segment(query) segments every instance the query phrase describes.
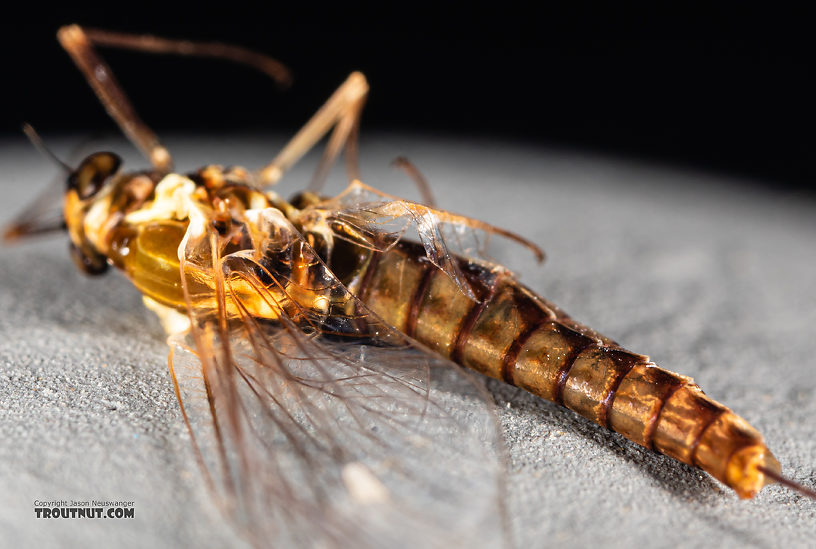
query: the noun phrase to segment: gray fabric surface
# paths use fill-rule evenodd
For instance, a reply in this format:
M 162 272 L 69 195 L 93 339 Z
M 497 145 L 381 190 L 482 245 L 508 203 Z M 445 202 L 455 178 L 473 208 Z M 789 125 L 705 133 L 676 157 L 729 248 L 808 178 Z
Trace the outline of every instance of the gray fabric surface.
M 788 475 L 812 487 L 816 481 L 816 380 L 812 348 L 816 323 L 816 201 L 708 175 L 515 144 L 421 136 L 369 135 L 362 143 L 363 176 L 367 183 L 410 198 L 419 198 L 406 177 L 387 168 L 393 156 L 408 155 L 427 176 L 441 206 L 511 229 L 539 243 L 549 254 L 543 269 L 522 250 L 506 244 L 496 254 L 519 273 L 523 282 L 582 321 L 674 371 L 693 376 L 706 392 L 741 414 L 763 433 Z M 171 546 L 220 547 L 240 544 L 216 511 L 201 480 L 166 371 L 166 347 L 159 323 L 144 309 L 136 291 L 118 273 L 92 280 L 77 272 L 67 254 L 64 235 L 0 250 L 0 506 L 0 537 L 3 546 Z M 498 382 L 491 382 L 510 452 L 508 501 L 515 540 L 519 547 L 648 546 L 787 547 L 812 545 L 816 531 L 816 503 L 774 485 L 751 501 L 739 501 L 731 491 L 698 471 L 645 450 L 561 408 Z M 275 154 L 283 138 L 166 138 L 181 171 L 216 162 L 257 167 Z M 5 222 L 55 176 L 56 170 L 20 139 L 1 145 L 0 221 Z M 112 521 L 35 520 L 34 499 L 125 498 L 136 502 L 136 519 Z M 314 155 L 283 181 L 284 196 L 307 182 Z M 103 147 L 123 152 L 130 168 L 145 165 L 124 142 L 113 141 Z M 56 151 L 64 155 L 78 139 L 53 142 Z M 330 191 L 340 190 L 342 175 L 336 171 Z

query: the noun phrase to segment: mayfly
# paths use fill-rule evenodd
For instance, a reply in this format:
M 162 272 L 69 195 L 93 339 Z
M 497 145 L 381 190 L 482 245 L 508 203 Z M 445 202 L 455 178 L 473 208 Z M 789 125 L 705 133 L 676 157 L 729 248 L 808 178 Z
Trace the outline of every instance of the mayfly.
M 237 47 L 86 30 L 74 25 L 59 29 L 58 38 L 115 121 L 152 164 L 149 170 L 122 173 L 120 157 L 107 151 L 93 154 L 68 171 L 62 218 L 54 222 L 30 209 L 5 231 L 7 240 L 67 228 L 73 260 L 87 274 L 101 274 L 111 266 L 123 271 L 164 325 L 171 346 L 170 375 L 204 475 L 228 512 L 259 546 L 275 540 L 380 546 L 412 536 L 441 546 L 470 537 L 483 543 L 503 526 L 500 446 L 492 413 L 463 415 L 442 396 L 450 386 L 463 390 L 463 398 L 488 403 L 483 389 L 459 365 L 506 382 L 564 406 L 634 442 L 701 469 L 748 499 L 775 480 L 815 497 L 811 491 L 785 478 L 759 433 L 728 408 L 708 397 L 690 378 L 667 371 L 575 320 L 519 283 L 512 273 L 482 256 L 483 243 L 492 236 L 513 240 L 543 260 L 543 253 L 529 241 L 491 225 L 436 208 L 421 174 L 406 161 L 399 162 L 424 190 L 422 204 L 388 195 L 362 183 L 357 165 L 357 132 L 369 86 L 361 73 L 353 73 L 268 165 L 257 171 L 209 165 L 187 175 L 173 172 L 171 154 L 138 116 L 94 46 L 223 58 L 252 65 L 284 84 L 290 79 L 285 67 L 273 59 Z M 303 155 L 328 134 L 325 153 L 308 189 L 287 202 L 271 189 Z M 318 194 L 331 166 L 343 152 L 350 185 L 335 198 Z M 451 482 L 439 487 L 425 472 L 428 467 L 448 467 Z

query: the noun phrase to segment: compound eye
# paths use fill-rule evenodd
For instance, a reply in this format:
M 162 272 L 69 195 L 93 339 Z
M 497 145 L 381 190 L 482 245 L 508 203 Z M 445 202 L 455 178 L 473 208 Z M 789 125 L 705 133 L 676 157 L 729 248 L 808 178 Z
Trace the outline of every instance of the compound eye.
M 100 275 L 106 272 L 109 267 L 106 256 L 93 252 L 89 252 L 78 247 L 72 242 L 69 244 L 71 257 L 78 268 L 87 275 Z
M 76 191 L 81 199 L 83 200 L 93 197 L 104 185 L 106 181 L 118 171 L 122 161 L 118 155 L 108 152 L 99 152 L 88 156 L 68 178 L 68 188 Z

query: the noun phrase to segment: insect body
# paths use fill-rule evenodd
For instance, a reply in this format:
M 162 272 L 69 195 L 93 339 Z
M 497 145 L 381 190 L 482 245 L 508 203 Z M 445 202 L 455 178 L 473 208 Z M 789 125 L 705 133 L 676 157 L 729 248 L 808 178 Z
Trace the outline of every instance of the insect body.
M 726 407 L 708 398 L 690 378 L 669 372 L 577 322 L 521 284 L 505 268 L 453 247 L 456 239 L 487 233 L 509 238 L 541 253 L 521 238 L 478 221 L 381 193 L 357 180 L 354 136 L 367 87 L 361 74 L 354 74 L 271 164 L 257 172 L 211 165 L 186 175 L 171 172 L 169 154 L 135 115 L 104 64 L 93 53 L 89 43 L 146 48 L 157 39 L 120 36 L 66 27 L 59 36 L 110 111 L 153 163 L 153 170 L 122 174 L 119 157 L 109 152 L 90 155 L 69 176 L 63 211 L 74 260 L 87 273 L 98 274 L 111 265 L 125 272 L 180 347 L 192 350 L 199 362 L 196 378 L 220 465 L 203 462 L 234 507 L 249 515 L 260 500 L 301 502 L 296 490 L 320 492 L 319 485 L 263 481 L 261 494 L 246 481 L 256 456 L 276 457 L 264 438 L 269 425 L 295 447 L 296 461 L 307 476 L 320 470 L 326 455 L 338 467 L 343 481 L 357 503 L 381 502 L 391 497 L 369 466 L 347 459 L 333 432 L 334 412 L 348 414 L 361 449 L 369 443 L 389 447 L 390 437 L 405 434 L 405 425 L 389 425 L 394 434 L 373 434 L 372 423 L 385 416 L 390 405 L 422 421 L 434 414 L 436 402 L 415 381 L 417 348 L 520 387 L 562 405 L 642 445 L 702 469 L 735 490 L 740 497 L 753 497 L 764 485 L 779 479 L 779 465 L 757 431 Z M 306 191 L 288 202 L 263 186 L 277 181 L 308 148 L 334 127 L 317 179 L 345 145 L 352 184 L 334 199 Z M 171 372 L 188 426 L 202 440 L 183 372 L 171 362 Z M 355 345 L 394 363 L 383 369 L 347 352 Z M 23 220 L 9 234 L 36 232 L 36 221 Z M 276 463 L 263 475 L 281 475 L 287 470 Z M 287 518 L 304 510 L 294 506 L 278 511 Z M 160 41 L 163 51 L 174 51 L 174 44 Z M 418 243 L 405 238 L 415 231 Z
M 164 307 L 186 309 L 183 285 L 180 277 L 178 251 L 183 239 L 216 233 L 224 256 L 250 250 L 261 267 L 281 251 L 260 248 L 255 237 L 284 226 L 303 235 L 310 244 L 285 267 L 293 281 L 278 288 L 244 265 L 241 270 L 254 281 L 229 284 L 225 307 L 233 317 L 242 306 L 253 317 L 275 320 L 284 315 L 297 319 L 331 314 L 332 292 L 302 291 L 317 284 L 312 280 L 316 250 L 343 286 L 388 325 L 417 340 L 445 358 L 520 387 L 565 406 L 635 442 L 701 468 L 745 497 L 754 496 L 767 480 L 762 470 L 778 471 L 778 465 L 756 431 L 726 407 L 708 398 L 691 379 L 659 368 L 645 356 L 626 351 L 611 340 L 583 326 L 518 283 L 510 273 L 497 266 L 455 257 L 447 270 L 429 260 L 422 245 L 390 241 L 382 251 L 372 243 L 383 234 L 348 225 L 350 213 L 329 199 L 300 209 L 258 191 L 238 179 L 243 171 L 225 172 L 210 166 L 189 177 L 168 174 L 154 187 L 148 175 L 114 177 L 108 194 L 99 201 L 79 199 L 79 191 L 69 190 L 66 201 L 66 217 L 75 248 L 90 258 L 84 264 L 95 264 L 99 255 L 125 272 L 147 299 Z M 206 274 L 186 271 L 188 293 L 213 296 L 214 284 Z M 80 179 L 84 170 L 107 169 L 117 164 L 108 155 L 94 155 L 79 168 Z M 384 217 L 394 202 L 365 203 L 369 214 Z M 301 312 L 284 311 L 283 295 Z M 196 299 L 195 307 L 214 308 L 216 304 Z M 280 295 L 272 302 L 264 299 L 262 291 Z M 281 276 L 281 266 L 269 267 L 271 275 Z M 366 189 L 358 183 L 346 195 Z M 338 302 L 342 309 L 348 306 L 345 294 Z M 342 329 L 358 335 L 356 326 Z M 284 248 L 292 244 L 285 239 L 280 243 Z M 353 311 L 343 311 L 351 319 Z

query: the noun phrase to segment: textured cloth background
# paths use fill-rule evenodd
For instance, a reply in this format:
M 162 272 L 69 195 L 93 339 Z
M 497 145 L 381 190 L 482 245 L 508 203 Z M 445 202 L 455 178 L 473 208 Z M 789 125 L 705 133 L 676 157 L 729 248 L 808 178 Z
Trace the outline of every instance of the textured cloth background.
M 406 177 L 387 168 L 393 156 L 408 155 L 428 177 L 440 206 L 506 227 L 539 243 L 549 253 L 546 265 L 540 268 L 524 250 L 498 241 L 496 256 L 519 273 L 523 282 L 579 319 L 667 368 L 694 377 L 709 395 L 731 407 L 761 431 L 788 475 L 812 487 L 816 481 L 816 360 L 816 201 L 718 177 L 529 146 L 457 139 L 369 135 L 361 144 L 364 179 L 370 184 L 415 200 L 419 196 Z M 166 347 L 159 323 L 143 307 L 136 291 L 117 273 L 93 280 L 80 275 L 67 255 L 67 239 L 62 235 L 0 249 L 0 534 L 3 545 L 136 547 L 182 545 L 202 547 L 241 545 L 216 511 L 201 481 L 166 369 Z M 498 382 L 491 382 L 510 452 L 509 499 L 514 539 L 520 547 L 631 546 L 791 547 L 812 545 L 816 535 L 816 503 L 776 486 L 766 489 L 754 501 L 743 501 L 701 472 L 645 450 L 561 408 Z M 242 164 L 253 169 L 271 158 L 283 143 L 282 138 L 179 138 L 165 139 L 181 172 L 206 163 Z M 5 222 L 56 175 L 56 170 L 20 139 L 0 145 L 0 221 Z M 136 502 L 135 520 L 35 520 L 34 499 L 128 499 Z M 308 181 L 314 155 L 283 181 L 281 192 L 285 197 Z M 124 141 L 103 146 L 124 153 L 129 169 L 145 165 Z M 77 139 L 53 142 L 57 152 L 65 156 Z M 336 171 L 327 192 L 340 191 L 342 175 Z

